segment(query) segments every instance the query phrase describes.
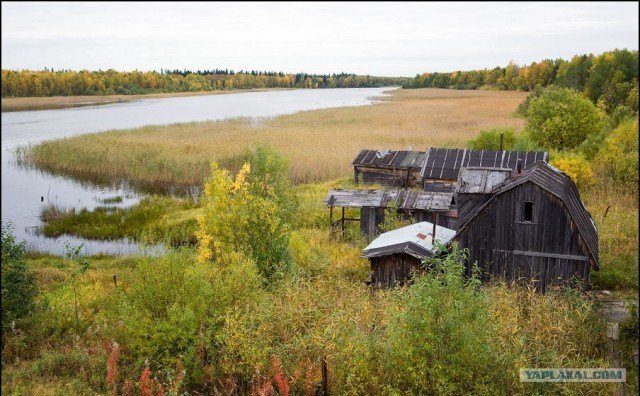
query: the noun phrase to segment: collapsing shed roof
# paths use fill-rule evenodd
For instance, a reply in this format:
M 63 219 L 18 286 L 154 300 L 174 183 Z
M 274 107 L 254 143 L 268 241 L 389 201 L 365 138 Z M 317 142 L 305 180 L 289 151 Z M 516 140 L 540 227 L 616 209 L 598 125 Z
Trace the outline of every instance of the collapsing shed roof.
M 399 209 L 412 210 L 449 211 L 453 197 L 453 193 L 416 191 L 404 190 L 377 190 L 373 189 L 357 190 L 346 190 L 336 189 L 329 191 L 323 202 L 326 206 L 359 208 L 366 207 L 385 208 L 390 205 L 394 206 Z
M 422 179 L 439 179 L 456 180 L 462 167 L 503 168 L 516 169 L 518 160 L 522 160 L 522 168 L 539 161 L 548 162 L 548 152 L 502 151 L 460 149 L 430 148 L 427 153 L 421 172 Z
M 402 151 L 380 150 L 372 150 L 362 149 L 352 163 L 355 166 L 368 166 L 377 167 L 398 168 L 402 168 L 406 169 L 411 168 L 421 169 L 422 168 L 426 153 L 419 151 Z
M 400 253 L 405 253 L 420 259 L 424 257 L 432 255 L 434 246 L 433 239 L 433 232 L 434 224 L 427 222 L 420 222 L 391 231 L 382 234 L 368 245 L 364 250 L 363 258 L 370 258 L 383 256 Z M 436 225 L 435 241 L 445 245 L 448 242 L 455 236 L 456 232 L 450 229 Z
M 508 177 L 511 172 L 511 170 L 507 168 L 487 168 L 469 167 L 467 168 L 461 168 L 457 182 L 455 191 L 458 193 L 479 194 L 490 194 L 494 187 L 500 184 Z

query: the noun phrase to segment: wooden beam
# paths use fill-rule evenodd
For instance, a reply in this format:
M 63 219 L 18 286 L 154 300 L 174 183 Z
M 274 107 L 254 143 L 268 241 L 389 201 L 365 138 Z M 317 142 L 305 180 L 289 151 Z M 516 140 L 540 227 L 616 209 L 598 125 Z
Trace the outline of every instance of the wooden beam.
M 539 257 L 552 258 L 572 260 L 581 261 L 588 261 L 589 258 L 585 256 L 569 255 L 562 254 L 548 253 L 528 251 L 524 251 L 514 250 L 513 253 L 517 255 L 527 256 L 532 257 Z

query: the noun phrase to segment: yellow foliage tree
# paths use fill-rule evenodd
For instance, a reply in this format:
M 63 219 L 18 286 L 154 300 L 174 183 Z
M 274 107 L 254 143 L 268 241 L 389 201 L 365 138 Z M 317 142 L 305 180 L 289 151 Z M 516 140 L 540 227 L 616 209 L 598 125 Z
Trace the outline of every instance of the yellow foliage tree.
M 286 269 L 289 263 L 290 256 L 289 252 L 290 218 L 295 206 L 295 200 L 289 187 L 285 162 L 274 153 L 263 148 L 259 148 L 244 165 L 233 179 L 227 170 L 219 168 L 216 162 L 211 163 L 211 175 L 205 183 L 203 202 L 204 213 L 197 218 L 198 228 L 196 235 L 198 242 L 198 258 L 200 262 L 216 261 L 230 252 L 240 252 L 253 259 L 261 275 L 267 280 L 271 280 L 278 273 Z
M 572 179 L 579 189 L 591 186 L 594 182 L 594 175 L 591 166 L 585 157 L 580 154 L 566 152 L 561 154 L 558 158 L 553 159 L 549 162 Z

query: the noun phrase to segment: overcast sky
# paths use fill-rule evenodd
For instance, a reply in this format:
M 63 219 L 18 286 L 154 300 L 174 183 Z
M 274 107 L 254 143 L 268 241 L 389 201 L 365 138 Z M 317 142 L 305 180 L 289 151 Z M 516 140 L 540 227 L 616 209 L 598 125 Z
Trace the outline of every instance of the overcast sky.
M 520 66 L 547 59 L 568 59 L 577 54 L 598 54 L 616 49 L 638 50 L 639 14 L 638 2 L 377 2 L 71 2 L 2 2 L 2 68 L 40 70 L 45 68 L 82 70 L 115 69 L 119 71 L 174 69 L 226 69 L 316 73 L 320 74 L 344 72 L 380 76 L 412 76 L 425 72 L 488 69 L 514 62 Z

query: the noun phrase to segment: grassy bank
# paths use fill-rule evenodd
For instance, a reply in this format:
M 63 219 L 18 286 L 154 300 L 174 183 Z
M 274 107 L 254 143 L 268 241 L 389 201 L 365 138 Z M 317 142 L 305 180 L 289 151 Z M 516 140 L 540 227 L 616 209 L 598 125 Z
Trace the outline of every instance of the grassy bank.
M 528 94 L 523 92 L 467 91 L 421 89 L 417 90 L 395 90 L 391 98 L 375 105 L 310 111 L 269 119 L 256 120 L 244 119 L 150 127 L 88 135 L 44 143 L 36 147 L 26 155 L 27 159 L 44 168 L 72 174 L 98 177 L 123 176 L 140 185 L 154 186 L 175 185 L 200 185 L 209 172 L 209 163 L 215 159 L 225 167 L 236 170 L 241 164 L 243 150 L 261 143 L 267 143 L 287 156 L 291 162 L 291 180 L 297 184 L 330 180 L 351 175 L 351 162 L 361 148 L 380 148 L 425 150 L 428 146 L 451 147 L 462 147 L 481 130 L 501 126 L 522 130 L 523 120 L 511 115 Z
M 237 258 L 225 264 L 199 265 L 189 250 L 169 252 L 164 258 L 87 256 L 88 270 L 78 273 L 78 260 L 47 256 L 31 256 L 27 264 L 37 276 L 39 291 L 38 308 L 27 321 L 20 322 L 4 343 L 2 393 L 43 395 L 66 394 L 143 394 L 149 388 L 161 394 L 262 394 L 271 387 L 280 394 L 314 394 L 315 384 L 321 381 L 322 358 L 327 360 L 329 391 L 334 394 L 378 395 L 438 389 L 438 394 L 504 394 L 612 394 L 615 384 L 534 384 L 518 382 L 518 367 L 612 367 L 605 354 L 604 326 L 588 296 L 552 291 L 544 296 L 527 289 L 516 290 L 497 284 L 477 289 L 458 280 L 456 262 L 441 263 L 445 274 L 417 279 L 414 288 L 372 292 L 363 283 L 368 274 L 368 261 L 359 258 L 359 248 L 331 239 L 324 230 L 300 229 L 292 234 L 291 247 L 294 264 L 291 274 L 269 289 L 261 286 L 251 265 Z M 634 392 L 634 384 L 630 382 L 626 390 Z

